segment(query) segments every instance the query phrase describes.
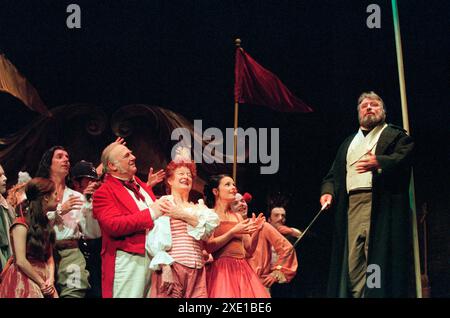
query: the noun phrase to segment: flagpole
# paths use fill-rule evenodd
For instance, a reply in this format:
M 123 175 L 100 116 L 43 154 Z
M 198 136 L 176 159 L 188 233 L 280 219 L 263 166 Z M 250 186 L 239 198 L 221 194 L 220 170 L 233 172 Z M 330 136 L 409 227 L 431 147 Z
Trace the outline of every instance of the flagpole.
M 238 113 L 239 105 L 238 100 L 235 100 L 234 121 L 234 147 L 233 174 L 233 179 L 235 183 L 236 185 L 237 183 L 237 139 L 238 119 Z M 238 38 L 236 39 L 235 40 L 235 44 L 237 48 L 240 48 L 241 44 L 241 40 Z
M 410 131 L 409 122 L 408 109 L 407 104 L 406 89 L 404 73 L 404 68 L 402 48 L 400 29 L 398 11 L 397 0 L 391 0 L 392 6 L 396 48 L 398 70 L 400 89 L 403 126 L 409 135 L 411 135 Z M 422 298 L 421 274 L 419 249 L 418 238 L 417 221 L 416 214 L 415 195 L 414 178 L 413 171 L 411 171 L 411 175 L 409 192 L 410 198 L 410 204 L 412 212 L 412 228 L 413 238 L 414 260 L 416 287 L 416 292 L 417 298 Z
M 238 117 L 238 113 L 239 103 L 237 102 L 235 102 L 235 106 L 234 123 L 234 152 L 233 171 L 233 179 L 236 185 L 237 181 L 236 175 L 237 163 L 237 137 Z

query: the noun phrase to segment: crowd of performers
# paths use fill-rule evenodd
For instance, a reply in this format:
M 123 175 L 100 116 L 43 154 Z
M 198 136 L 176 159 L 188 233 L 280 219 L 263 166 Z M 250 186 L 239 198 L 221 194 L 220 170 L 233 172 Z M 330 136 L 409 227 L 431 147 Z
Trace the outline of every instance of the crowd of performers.
M 2 267 L 0 297 L 85 297 L 89 295 L 107 297 L 218 297 L 231 298 L 270 297 L 270 287 L 275 283 L 289 282 L 296 274 L 298 265 L 295 251 L 285 236 L 301 236 L 300 231 L 284 226 L 285 210 L 281 207 L 271 207 L 267 223 L 263 215 L 248 215 L 247 202 L 249 195 L 240 195 L 232 178 L 226 175 L 211 176 L 204 187 L 204 199 L 194 203 L 188 199 L 197 170 L 188 152 L 181 149 L 165 169 L 154 174 L 151 169 L 146 183 L 136 177 L 136 159 L 122 138 L 104 148 L 98 170 L 86 162 L 80 162 L 72 168 L 73 189 L 66 184 L 70 172 L 69 153 L 57 145 L 44 153 L 35 178 L 11 188 L 5 200 L 6 178 L 4 170 L 0 166 L 0 255 Z M 382 98 L 374 92 L 364 92 L 358 97 L 357 109 L 360 128 L 342 142 L 329 171 L 322 183 L 320 201 L 323 210 L 333 205 L 335 222 L 327 295 L 331 297 L 408 297 L 412 260 L 411 217 L 409 201 L 409 190 L 414 142 L 401 127 L 386 123 L 386 112 Z M 164 180 L 167 195 L 156 199 L 151 187 Z
M 1 215 L 1 263 L 0 298 L 34 298 L 49 297 L 82 298 L 86 297 L 123 298 L 270 298 L 270 287 L 275 283 L 288 283 L 296 274 L 298 265 L 296 252 L 287 236 L 299 237 L 301 231 L 285 226 L 285 211 L 283 207 L 273 207 L 273 218 L 248 213 L 248 202 L 252 199 L 250 194 L 240 195 L 232 178 L 227 175 L 211 176 L 204 188 L 204 198 L 192 203 L 189 199 L 196 173 L 196 164 L 191 160 L 189 149 L 178 148 L 176 157 L 164 169 L 155 173 L 150 169 L 147 183 L 142 181 L 136 175 L 135 157 L 121 137 L 103 149 L 100 166 L 95 168 L 91 162 L 81 161 L 71 167 L 68 151 L 60 146 L 51 147 L 43 154 L 35 178 L 19 173 L 19 182 L 6 193 L 6 174 L 0 165 Z M 151 188 L 163 181 L 167 195 L 156 198 Z

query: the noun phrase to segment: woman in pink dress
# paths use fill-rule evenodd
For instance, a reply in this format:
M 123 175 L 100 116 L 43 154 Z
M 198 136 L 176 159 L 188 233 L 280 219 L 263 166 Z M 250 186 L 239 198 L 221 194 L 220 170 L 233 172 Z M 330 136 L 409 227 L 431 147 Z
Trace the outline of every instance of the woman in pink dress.
M 265 221 L 261 213 L 256 219 L 254 215 L 251 219 L 243 220 L 242 216 L 237 213 L 232 212 L 230 205 L 234 201 L 237 190 L 232 178 L 226 175 L 219 175 L 211 177 L 204 190 L 208 207 L 213 208 L 219 217 L 220 223 L 209 240 L 206 245 L 206 250 L 211 253 L 214 259 L 208 270 L 207 279 L 208 296 L 211 298 L 269 298 L 270 294 L 262 284 L 246 260 L 246 254 L 251 255 L 256 248 L 258 235 Z
M 52 251 L 55 240 L 55 234 L 47 218 L 46 212 L 55 210 L 58 203 L 54 183 L 48 179 L 38 178 L 34 178 L 28 182 L 25 191 L 27 199 L 22 205 L 28 205 L 26 216 L 16 218 L 10 229 L 11 241 L 13 249 L 13 255 L 9 260 L 0 278 L 0 298 L 41 298 L 45 297 L 52 298 L 58 297 L 54 285 L 54 264 Z

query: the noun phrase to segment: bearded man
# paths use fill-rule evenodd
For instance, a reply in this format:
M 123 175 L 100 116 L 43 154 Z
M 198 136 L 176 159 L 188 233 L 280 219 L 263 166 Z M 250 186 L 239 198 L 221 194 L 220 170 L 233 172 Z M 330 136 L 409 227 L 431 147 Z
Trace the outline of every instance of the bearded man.
M 357 108 L 360 126 L 358 132 L 347 138 L 340 147 L 332 166 L 322 183 L 320 205 L 327 203 L 335 209 L 335 224 L 328 290 L 329 297 L 407 297 L 411 269 L 412 241 L 410 236 L 411 224 L 408 189 L 411 173 L 411 156 L 414 145 L 413 141 L 402 128 L 385 123 L 386 113 L 382 98 L 373 92 L 366 92 L 360 95 Z

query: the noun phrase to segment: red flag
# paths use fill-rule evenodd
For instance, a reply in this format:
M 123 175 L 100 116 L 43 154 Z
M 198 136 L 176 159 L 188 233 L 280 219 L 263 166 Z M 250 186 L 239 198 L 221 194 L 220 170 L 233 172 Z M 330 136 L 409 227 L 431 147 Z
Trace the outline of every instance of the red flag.
M 14 96 L 22 101 L 26 106 L 32 110 L 40 113 L 47 116 L 51 116 L 51 113 L 41 99 L 35 88 L 33 87 L 23 75 L 21 75 L 14 65 L 6 58 L 4 54 L 0 54 L 0 90 L 8 93 Z
M 313 110 L 306 104 L 289 91 L 289 90 L 280 80 L 277 76 L 264 68 L 259 64 L 241 48 L 236 48 L 235 79 L 235 101 L 239 103 L 255 104 L 269 107 L 277 111 L 286 112 L 312 112 Z

